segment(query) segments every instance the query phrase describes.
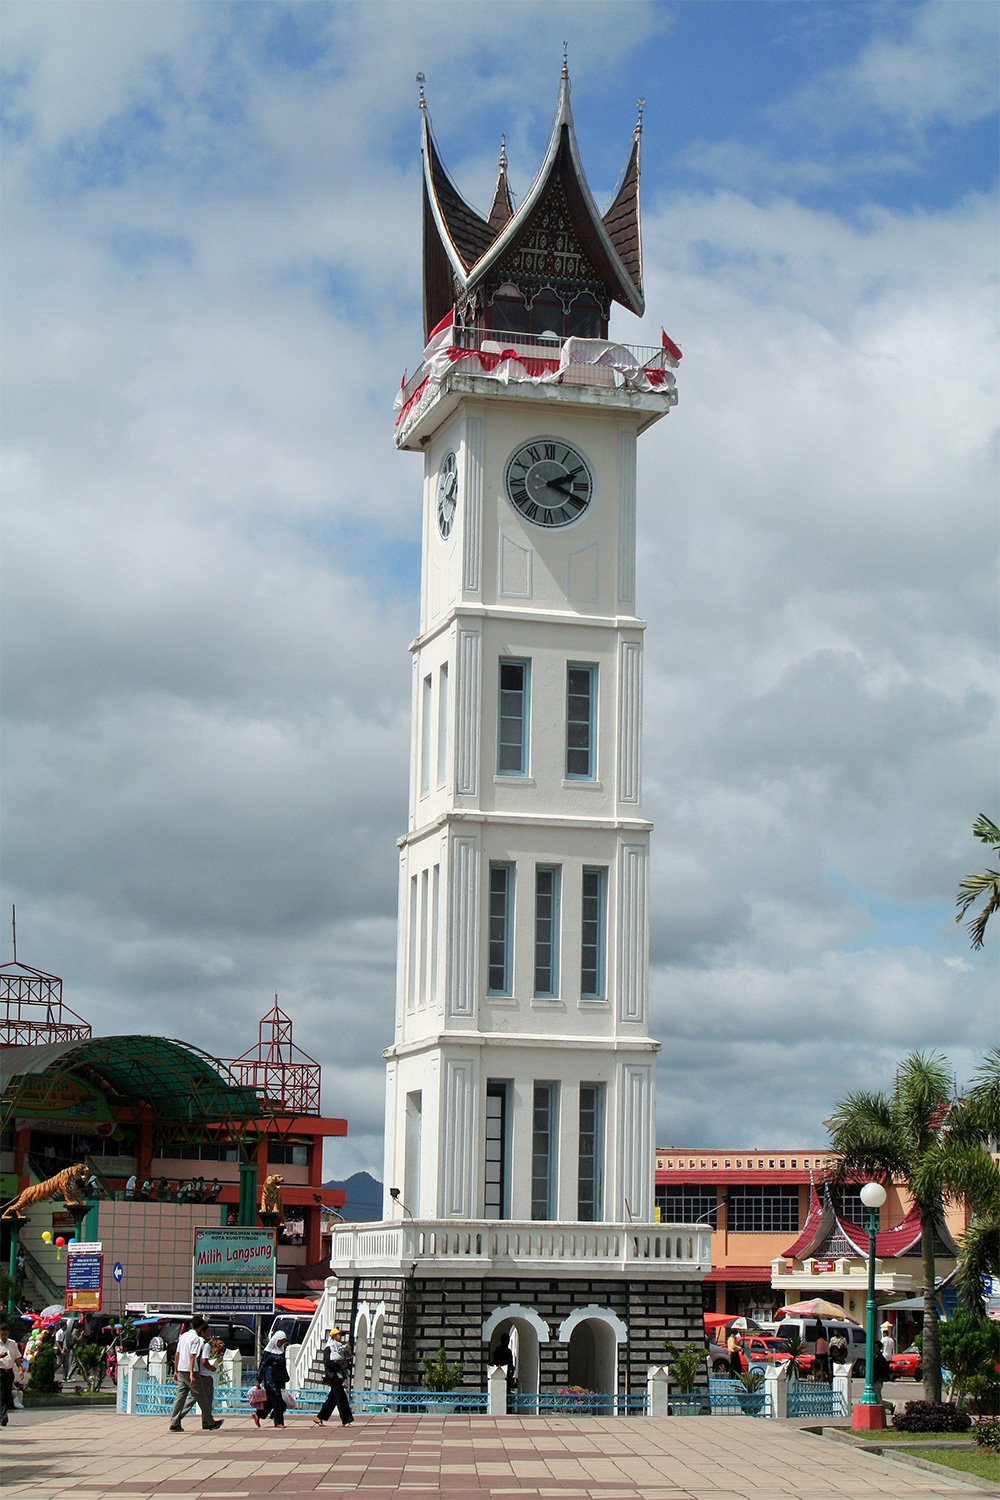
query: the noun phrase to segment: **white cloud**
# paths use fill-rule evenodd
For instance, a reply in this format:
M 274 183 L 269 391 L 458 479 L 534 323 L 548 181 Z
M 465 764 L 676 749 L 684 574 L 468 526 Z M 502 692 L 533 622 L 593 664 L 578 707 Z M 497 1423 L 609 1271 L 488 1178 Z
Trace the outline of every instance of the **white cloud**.
M 239 9 L 214 6 L 7 6 L 6 66 L 18 81 L 6 153 L 6 861 L 25 957 L 65 975 L 69 1002 L 103 1030 L 162 1030 L 227 1054 L 243 1050 L 276 988 L 303 1045 L 325 1064 L 326 1110 L 349 1115 L 358 1142 L 335 1149 L 336 1172 L 378 1164 L 383 1047 L 392 1035 L 396 837 L 405 821 L 418 464 L 391 451 L 391 396 L 418 343 L 419 232 L 412 74 L 423 65 L 445 154 L 473 198 L 487 194 L 494 160 L 469 122 L 493 113 L 528 176 L 568 21 L 581 122 L 624 58 L 670 20 L 665 7 L 531 7 L 534 44 L 514 59 L 502 35 L 485 45 L 477 6 L 373 6 Z M 949 911 L 957 878 L 977 861 L 968 826 L 993 795 L 994 326 L 994 205 L 979 198 L 923 215 L 873 208 L 853 224 L 781 197 L 757 205 L 737 191 L 671 197 L 649 185 L 644 218 L 649 318 L 620 332 L 656 343 L 661 320 L 684 347 L 679 407 L 640 444 L 640 592 L 647 614 L 646 808 L 654 818 L 654 978 L 664 1130 L 695 1140 L 820 1138 L 816 1104 L 862 1078 L 884 1079 L 909 1045 L 943 1045 L 963 1068 L 990 1027 L 989 959 L 970 959 Z M 119 123 L 139 108 L 156 121 L 145 158 Z M 274 30 L 288 15 L 299 29 L 277 45 Z

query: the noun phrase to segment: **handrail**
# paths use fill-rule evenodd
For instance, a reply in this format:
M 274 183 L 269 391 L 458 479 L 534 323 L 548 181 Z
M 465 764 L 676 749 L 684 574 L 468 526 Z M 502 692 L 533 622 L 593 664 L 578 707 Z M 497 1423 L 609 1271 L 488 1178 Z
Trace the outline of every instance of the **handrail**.
M 61 1304 L 65 1296 L 65 1288 L 58 1286 L 49 1273 L 40 1263 L 26 1244 L 19 1238 L 18 1245 L 18 1255 L 23 1256 L 26 1268 L 45 1291 L 47 1295 L 54 1302 L 58 1300 Z
M 704 1225 L 558 1222 L 547 1221 L 409 1220 L 361 1228 L 355 1225 L 336 1226 L 333 1231 L 331 1262 L 333 1268 L 409 1261 L 490 1262 L 498 1261 L 632 1265 L 648 1262 L 692 1266 L 710 1262 L 710 1236 Z

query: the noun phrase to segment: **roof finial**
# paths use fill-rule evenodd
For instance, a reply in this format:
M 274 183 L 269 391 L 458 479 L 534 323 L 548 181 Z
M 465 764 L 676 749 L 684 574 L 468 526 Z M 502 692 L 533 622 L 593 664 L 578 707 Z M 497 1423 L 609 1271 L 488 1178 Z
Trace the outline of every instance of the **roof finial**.
M 425 74 L 421 71 L 416 74 L 416 81 L 418 85 L 419 95 L 419 106 L 421 110 L 426 110 L 426 102 L 424 88 L 425 80 Z
M 499 160 L 499 167 L 501 171 L 506 171 L 508 164 L 505 146 L 505 134 L 501 135 L 501 144 Z
M 640 96 L 637 100 L 637 122 L 634 131 L 635 136 L 641 134 L 643 119 L 643 114 L 646 104 L 646 100 Z
M 16 933 L 16 907 L 12 904 L 12 935 L 13 957 L 14 961 L 17 962 Z
M 568 82 L 568 43 L 564 39 L 563 48 L 563 56 L 561 74 L 561 79 Z

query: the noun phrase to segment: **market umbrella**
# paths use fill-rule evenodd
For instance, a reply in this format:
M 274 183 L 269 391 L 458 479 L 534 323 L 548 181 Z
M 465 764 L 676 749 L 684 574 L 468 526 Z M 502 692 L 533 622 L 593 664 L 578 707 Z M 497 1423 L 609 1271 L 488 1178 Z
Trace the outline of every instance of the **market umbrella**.
M 43 1319 L 53 1317 L 61 1317 L 65 1315 L 65 1310 L 62 1303 L 57 1304 L 53 1304 L 43 1309 L 38 1316 Z
M 822 1298 L 817 1297 L 797 1304 L 789 1304 L 780 1309 L 777 1315 L 779 1319 L 785 1316 L 816 1317 L 830 1318 L 860 1325 L 858 1320 L 851 1315 L 842 1307 Z
M 705 1312 L 703 1315 L 703 1322 L 706 1330 L 713 1330 L 727 1325 L 735 1320 L 735 1315 L 731 1315 Z
M 732 1320 L 732 1328 L 736 1330 L 749 1332 L 757 1334 L 762 1334 L 763 1330 L 758 1322 L 754 1319 L 741 1316 Z

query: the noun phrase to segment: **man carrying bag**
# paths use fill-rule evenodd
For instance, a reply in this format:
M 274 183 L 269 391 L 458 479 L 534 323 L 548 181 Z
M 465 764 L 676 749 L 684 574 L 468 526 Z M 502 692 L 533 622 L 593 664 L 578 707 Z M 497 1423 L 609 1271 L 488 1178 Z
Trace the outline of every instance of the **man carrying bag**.
M 324 1377 L 331 1389 L 318 1415 L 312 1419 L 316 1425 L 323 1425 L 336 1405 L 343 1426 L 350 1425 L 354 1420 L 344 1383 L 350 1364 L 349 1348 L 339 1329 L 331 1328 L 323 1350 L 324 1366 Z

